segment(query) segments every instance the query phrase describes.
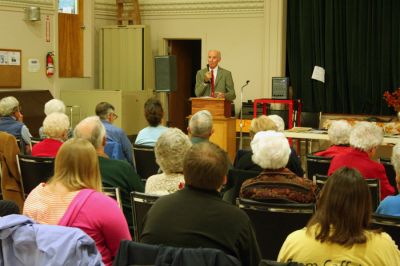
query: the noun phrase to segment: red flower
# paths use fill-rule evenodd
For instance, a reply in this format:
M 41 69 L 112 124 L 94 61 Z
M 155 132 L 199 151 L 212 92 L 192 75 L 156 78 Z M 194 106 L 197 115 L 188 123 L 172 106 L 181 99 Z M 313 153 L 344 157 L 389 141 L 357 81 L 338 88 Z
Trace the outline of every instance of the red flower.
M 387 102 L 388 107 L 393 107 L 393 109 L 397 112 L 399 112 L 400 110 L 400 88 L 397 89 L 391 93 L 389 91 L 385 91 L 383 95 L 384 100 Z

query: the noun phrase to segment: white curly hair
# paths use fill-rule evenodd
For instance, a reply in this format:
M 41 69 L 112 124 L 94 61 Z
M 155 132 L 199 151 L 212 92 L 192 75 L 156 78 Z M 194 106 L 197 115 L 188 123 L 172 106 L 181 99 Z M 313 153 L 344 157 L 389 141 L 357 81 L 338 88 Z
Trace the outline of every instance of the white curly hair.
M 43 130 L 46 135 L 51 138 L 59 138 L 64 137 L 69 128 L 70 124 L 68 116 L 63 113 L 54 113 L 47 115 L 43 122 Z
M 378 146 L 382 143 L 383 139 L 383 130 L 379 127 L 371 123 L 367 122 L 360 122 L 355 125 L 350 134 L 350 138 L 349 141 L 351 146 L 355 148 L 359 149 L 363 151 L 369 151 Z
M 268 115 L 268 119 L 269 118 L 276 124 L 277 128 L 277 129 L 279 132 L 283 132 L 285 128 L 285 123 L 283 119 L 283 118 L 278 115 Z
M 256 134 L 251 142 L 251 146 L 253 153 L 252 157 L 252 161 L 264 169 L 278 169 L 283 168 L 287 165 L 291 151 L 287 138 L 285 137 L 283 133 L 274 131 L 261 131 Z
M 11 96 L 7 96 L 9 97 L 5 97 L 0 100 L 0 115 L 3 116 L 8 116 L 12 114 L 17 111 L 18 111 L 19 104 L 18 100 L 15 97 Z
M 157 164 L 160 166 L 161 170 L 167 174 L 176 173 L 183 173 L 183 162 L 186 152 L 191 148 L 192 144 L 188 136 L 183 133 L 180 129 L 176 128 L 168 128 L 165 132 L 161 134 L 156 143 L 155 148 L 155 155 Z
M 399 143 L 395 145 L 392 150 L 391 162 L 393 166 L 396 173 L 396 176 L 400 176 L 400 143 Z
M 332 144 L 337 145 L 345 144 L 349 144 L 350 132 L 351 134 L 352 127 L 347 121 L 343 120 L 334 120 L 331 124 L 328 130 L 328 135 L 330 140 Z
M 55 112 L 61 113 L 65 113 L 66 109 L 65 105 L 62 100 L 57 99 L 53 99 L 46 102 L 46 103 L 44 107 L 44 112 L 46 115 L 46 116 L 52 113 L 57 113 Z

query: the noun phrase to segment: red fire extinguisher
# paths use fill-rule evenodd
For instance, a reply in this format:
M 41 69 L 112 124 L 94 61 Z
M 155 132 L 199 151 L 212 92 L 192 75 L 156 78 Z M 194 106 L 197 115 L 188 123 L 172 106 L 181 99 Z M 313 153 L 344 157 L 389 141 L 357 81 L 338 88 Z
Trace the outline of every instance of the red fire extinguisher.
M 46 73 L 47 77 L 50 77 L 54 75 L 55 68 L 54 67 L 54 53 L 52 52 L 48 52 L 46 56 Z

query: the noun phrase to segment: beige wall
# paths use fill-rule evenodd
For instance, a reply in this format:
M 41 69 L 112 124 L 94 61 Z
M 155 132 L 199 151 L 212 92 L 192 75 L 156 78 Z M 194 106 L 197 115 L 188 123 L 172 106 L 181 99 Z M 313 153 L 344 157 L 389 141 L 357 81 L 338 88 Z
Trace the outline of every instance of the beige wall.
M 172 1 L 166 0 L 140 0 L 141 8 L 142 24 L 150 25 L 153 54 L 157 55 L 165 53 L 165 39 L 202 39 L 202 66 L 206 66 L 206 54 L 208 49 L 216 48 L 222 50 L 222 60 L 221 65 L 233 72 L 238 104 L 241 85 L 247 80 L 251 80 L 249 86 L 244 89 L 244 100 L 270 96 L 271 76 L 283 75 L 285 67 L 285 24 L 286 0 L 256 0 L 252 1 L 226 0 L 212 2 L 203 0 Z M 49 89 L 54 95 L 58 96 L 60 90 L 69 89 L 91 89 L 98 88 L 98 30 L 102 25 L 115 25 L 115 0 L 84 1 L 88 10 L 85 10 L 87 30 L 85 44 L 85 72 L 86 78 L 70 79 L 47 78 L 44 74 L 45 55 L 47 51 L 57 51 L 56 7 L 53 0 L 30 1 L 26 0 L 18 1 L 0 1 L 0 47 L 22 49 L 23 75 L 23 89 Z M 41 6 L 42 11 L 42 22 L 23 22 L 23 7 L 31 5 Z M 38 73 L 28 73 L 27 68 L 27 58 L 39 58 L 42 68 Z M 51 38 L 49 44 L 45 40 L 45 15 L 50 17 Z

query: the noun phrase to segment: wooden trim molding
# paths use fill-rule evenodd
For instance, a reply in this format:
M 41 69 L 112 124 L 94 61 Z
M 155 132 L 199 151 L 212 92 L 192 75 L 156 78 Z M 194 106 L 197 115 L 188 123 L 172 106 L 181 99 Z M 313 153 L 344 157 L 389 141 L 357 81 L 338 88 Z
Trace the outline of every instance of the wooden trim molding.
M 207 0 L 141 0 L 140 3 L 141 16 L 158 16 L 181 15 L 188 15 L 233 14 L 248 14 L 255 13 L 259 14 L 264 12 L 264 0 L 249 0 L 245 1 L 241 0 L 221 0 L 217 1 Z M 116 8 L 115 0 L 95 0 L 95 11 L 96 15 L 115 16 Z M 129 4 L 128 9 L 129 11 Z

